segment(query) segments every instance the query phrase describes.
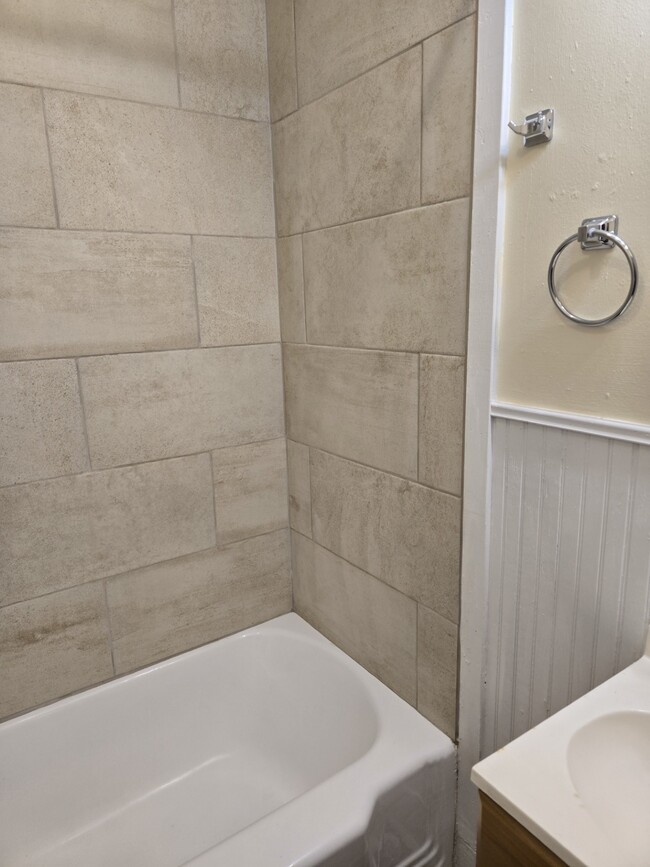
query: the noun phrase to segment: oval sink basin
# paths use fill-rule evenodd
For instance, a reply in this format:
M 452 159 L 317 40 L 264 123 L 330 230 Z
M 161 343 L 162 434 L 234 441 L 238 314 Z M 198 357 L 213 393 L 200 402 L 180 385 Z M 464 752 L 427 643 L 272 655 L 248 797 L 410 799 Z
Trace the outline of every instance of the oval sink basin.
M 628 710 L 606 714 L 590 721 L 574 732 L 567 746 L 568 770 L 579 799 L 604 833 L 623 851 L 630 864 L 646 867 L 650 864 L 650 712 Z

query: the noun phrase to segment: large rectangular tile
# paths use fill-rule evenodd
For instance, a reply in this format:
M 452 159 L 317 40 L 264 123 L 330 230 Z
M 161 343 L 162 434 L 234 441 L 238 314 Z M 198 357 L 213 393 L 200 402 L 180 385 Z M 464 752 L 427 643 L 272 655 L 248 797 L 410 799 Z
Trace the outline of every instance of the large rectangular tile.
M 181 101 L 183 107 L 226 115 L 259 120 L 269 120 L 269 104 L 266 47 L 265 0 L 175 0 L 175 13 Z
M 457 661 L 458 627 L 434 612 L 422 606 L 418 606 L 418 693 L 417 708 L 427 718 L 450 737 L 454 739 L 456 735 L 457 676 Z
M 0 15 L 0 78 L 28 84 L 171 105 L 178 105 L 178 96 L 171 8 L 169 0 L 22 0 L 18 3 L 3 3 Z
M 280 319 L 282 340 L 287 342 L 304 343 L 306 339 L 305 308 L 304 301 L 303 270 L 302 237 L 298 235 L 277 240 L 277 263 Z
M 309 454 L 309 448 L 302 444 L 287 439 L 288 475 L 289 509 L 290 527 L 311 538 L 311 500 Z
M 0 718 L 30 708 L 109 678 L 113 673 L 104 590 L 100 583 L 94 583 L 5 607 L 0 609 Z
M 65 228 L 127 230 L 225 235 L 274 236 L 270 134 L 266 124 L 57 92 L 45 92 L 47 116 L 61 226 Z
M 287 527 L 288 523 L 287 460 L 285 437 L 274 440 L 223 449 L 212 452 L 212 459 L 215 489 L 217 539 L 219 544 L 224 544 Z
M 469 227 L 469 204 L 467 199 L 305 234 L 303 241 L 308 341 L 313 343 L 387 349 L 438 352 L 462 354 L 465 350 Z M 433 241 L 442 232 L 453 242 L 447 244 Z
M 73 360 L 0 363 L 0 486 L 74 473 L 90 469 L 85 438 L 76 366 Z
M 311 481 L 313 537 L 315 541 L 407 595 L 432 608 L 451 620 L 458 620 L 461 509 L 459 499 L 412 482 L 311 449 Z
M 422 160 L 422 202 L 437 202 L 469 195 L 471 190 L 472 164 L 475 63 L 475 15 L 424 42 Z
M 79 363 L 91 458 L 94 467 L 107 467 L 211 450 L 217 448 L 274 438 L 284 435 L 281 360 L 280 345 L 269 345 L 106 356 L 80 359 Z
M 86 233 L 46 230 L 0 229 L 0 359 L 49 357 L 173 348 L 195 346 L 198 341 L 190 241 L 185 237 Z
M 2 120 L 0 127 L 0 163 L 3 168 L 2 193 L 0 197 L 0 225 L 51 227 L 56 225 L 51 174 L 49 163 L 41 92 L 37 89 L 9 84 L 0 84 L 0 113 Z
M 295 110 L 297 106 L 297 88 L 293 0 L 266 0 L 270 105 L 271 120 L 274 121 Z
M 465 368 L 464 357 L 421 355 L 420 360 L 420 414 L 419 437 L 419 480 L 425 484 L 458 495 L 462 493 L 464 416 L 465 392 Z
M 193 252 L 195 261 L 201 344 L 205 346 L 260 343 L 280 341 L 280 334 L 275 244 L 274 239 L 195 237 L 193 241 Z
M 412 705 L 416 703 L 416 606 L 415 602 L 297 533 L 292 532 L 292 559 L 294 574 L 294 602 L 296 611 L 353 658 Z
M 312 100 L 469 14 L 476 8 L 476 0 L 445 0 L 439 3 L 428 0 L 358 0 L 352 3 L 346 0 L 295 0 L 298 70 L 301 103 Z
M 199 455 L 185 458 L 37 482 L 0 489 L 0 606 L 209 547 L 215 543 L 214 511 L 209 456 Z
M 414 478 L 417 474 L 418 361 L 416 355 L 318 347 L 287 344 L 284 348 L 287 433 L 290 438 L 368 464 Z
M 420 177 L 421 51 L 417 47 L 275 124 L 273 130 L 278 235 L 285 235 L 412 207 L 420 202 Z
M 110 579 L 107 583 L 107 596 L 110 611 L 116 671 L 121 673 L 213 640 L 287 612 L 291 610 L 291 588 L 288 532 L 284 530 L 231 545 L 143 569 Z

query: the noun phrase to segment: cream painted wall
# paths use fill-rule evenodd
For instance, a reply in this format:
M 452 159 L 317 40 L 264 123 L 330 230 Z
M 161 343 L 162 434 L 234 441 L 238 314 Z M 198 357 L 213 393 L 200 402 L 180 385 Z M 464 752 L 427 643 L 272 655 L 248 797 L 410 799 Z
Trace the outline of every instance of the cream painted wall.
M 514 11 L 515 26 L 512 77 L 511 118 L 519 123 L 527 113 L 549 106 L 556 108 L 556 134 L 551 144 L 525 150 L 521 139 L 513 134 L 508 140 L 506 224 L 498 345 L 497 400 L 650 424 L 650 326 L 648 221 L 650 114 L 647 107 L 650 70 L 650 6 L 646 0 L 631 0 L 614 8 L 604 0 L 572 5 L 562 0 L 516 0 Z M 568 322 L 552 304 L 546 285 L 547 264 L 558 243 L 575 232 L 582 219 L 609 213 L 620 215 L 620 233 L 637 255 L 641 285 L 632 307 L 615 324 L 591 329 Z M 598 317 L 616 308 L 625 294 L 630 272 L 620 251 L 584 254 L 575 243 L 563 256 L 557 275 L 564 300 L 580 315 Z

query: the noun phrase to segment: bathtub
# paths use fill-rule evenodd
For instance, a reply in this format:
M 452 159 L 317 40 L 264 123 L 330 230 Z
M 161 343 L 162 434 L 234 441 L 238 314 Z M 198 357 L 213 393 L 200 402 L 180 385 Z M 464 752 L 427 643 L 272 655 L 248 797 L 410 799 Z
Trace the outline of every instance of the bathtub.
M 313 865 L 332 867 L 440 867 L 451 864 L 455 793 L 455 755 L 449 739 L 295 614 L 289 614 L 1 724 L 0 728 L 0 865 L 51 867 L 302 867 Z

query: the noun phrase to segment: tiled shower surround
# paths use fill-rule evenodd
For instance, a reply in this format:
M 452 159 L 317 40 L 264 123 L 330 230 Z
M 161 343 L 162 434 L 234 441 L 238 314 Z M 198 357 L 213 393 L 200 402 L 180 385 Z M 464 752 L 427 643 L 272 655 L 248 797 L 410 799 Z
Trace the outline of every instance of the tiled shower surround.
M 464 375 L 475 12 L 473 0 L 267 0 L 124 0 L 28 0 L 0 12 L 0 142 L 4 179 L 0 205 L 0 511 L 0 715 L 10 715 L 290 610 L 295 609 L 448 733 L 454 734 L 455 714 Z

